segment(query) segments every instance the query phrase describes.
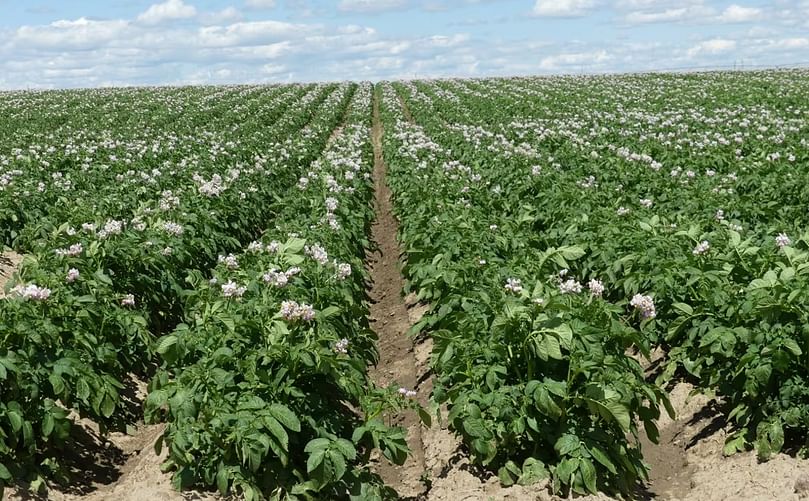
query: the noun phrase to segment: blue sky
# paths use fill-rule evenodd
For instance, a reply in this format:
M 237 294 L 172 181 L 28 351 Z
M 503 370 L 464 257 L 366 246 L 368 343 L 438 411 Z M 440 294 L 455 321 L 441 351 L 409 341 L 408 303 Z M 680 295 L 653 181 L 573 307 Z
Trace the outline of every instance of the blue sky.
M 118 85 L 249 83 L 461 76 L 481 76 L 616 72 L 741 65 L 778 65 L 809 62 L 809 0 L 733 1 L 680 0 L 125 0 L 90 1 L 0 0 L 0 88 L 92 87 Z

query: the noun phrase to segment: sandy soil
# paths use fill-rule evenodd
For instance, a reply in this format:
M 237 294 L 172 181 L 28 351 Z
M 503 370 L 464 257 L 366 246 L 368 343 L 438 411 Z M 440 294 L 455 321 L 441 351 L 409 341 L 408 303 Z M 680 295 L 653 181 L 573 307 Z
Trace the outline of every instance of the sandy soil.
M 0 298 L 6 297 L 5 288 L 7 283 L 12 277 L 17 270 L 23 259 L 23 256 L 13 251 L 10 250 L 0 253 Z
M 50 485 L 47 493 L 43 495 L 33 495 L 21 489 L 11 489 L 6 498 L 10 501 L 41 500 L 68 501 L 181 501 L 189 500 L 214 501 L 223 499 L 212 493 L 185 492 L 176 492 L 171 485 L 171 475 L 161 473 L 160 466 L 167 458 L 167 449 L 163 450 L 161 456 L 155 453 L 154 444 L 165 429 L 165 425 L 146 425 L 141 422 L 134 424 L 129 434 L 114 432 L 105 437 L 100 434 L 97 425 L 89 420 L 80 418 L 74 413 L 70 414 L 75 423 L 71 441 L 66 448 L 65 465 L 72 478 L 66 485 Z M 139 408 L 146 394 L 146 384 L 133 376 L 130 381 L 132 388 L 132 405 Z
M 376 249 L 367 262 L 372 280 L 370 318 L 373 327 L 379 338 L 380 361 L 371 374 L 372 379 L 381 386 L 396 385 L 413 390 L 417 385 L 417 377 L 413 343 L 406 333 L 411 325 L 406 306 L 401 294 L 404 285 L 399 266 L 400 251 L 397 240 L 398 224 L 391 210 L 390 191 L 386 183 L 386 167 L 382 154 L 381 140 L 383 131 L 379 115 L 378 101 L 374 102 L 374 123 L 372 131 L 374 154 L 375 208 L 376 218 L 372 227 L 372 239 Z M 417 497 L 424 492 L 425 486 L 420 480 L 425 467 L 420 422 L 414 411 L 407 411 L 395 417 L 395 423 L 406 428 L 408 432 L 408 443 L 414 454 L 401 466 L 392 465 L 384 460 L 379 460 L 374 469 L 403 497 Z M 421 391 L 418 398 L 426 405 L 427 394 Z

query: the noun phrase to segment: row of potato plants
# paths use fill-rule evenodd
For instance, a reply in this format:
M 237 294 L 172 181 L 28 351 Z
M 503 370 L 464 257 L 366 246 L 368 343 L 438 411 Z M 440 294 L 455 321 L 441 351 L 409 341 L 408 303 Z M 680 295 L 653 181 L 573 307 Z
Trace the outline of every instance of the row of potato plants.
M 716 74 L 697 78 L 655 77 L 669 86 L 652 99 L 634 101 L 634 109 L 610 116 L 603 109 L 611 104 L 603 95 L 626 96 L 613 88 L 629 78 L 604 81 L 604 91 L 579 90 L 589 102 L 602 101 L 601 106 L 582 106 L 575 117 L 562 116 L 585 131 L 588 123 L 606 122 L 607 137 L 590 132 L 586 142 L 573 130 L 558 131 L 570 139 L 569 144 L 543 144 L 555 158 L 580 167 L 557 177 L 553 171 L 535 178 L 534 186 L 524 183 L 513 199 L 524 200 L 546 195 L 536 206 L 543 230 L 554 237 L 551 243 L 588 241 L 588 257 L 576 263 L 584 270 L 610 269 L 610 283 L 630 295 L 642 291 L 654 298 L 659 312 L 646 330 L 651 342 L 661 345 L 669 354 L 660 382 L 685 375 L 707 391 L 719 393 L 730 427 L 725 450 L 727 455 L 754 446 L 762 460 L 784 448 L 807 454 L 806 398 L 802 389 L 807 377 L 805 354 L 808 348 L 805 330 L 806 219 L 805 166 L 808 160 L 806 107 L 797 106 L 809 93 L 806 72 L 766 72 L 758 74 Z M 646 119 L 646 130 L 637 132 L 638 124 L 621 120 L 627 115 Z M 775 100 L 767 96 L 773 83 L 783 90 Z M 708 94 L 711 103 L 693 109 Z M 574 91 L 569 101 L 577 101 Z
M 304 172 L 296 187 L 279 201 L 279 211 L 260 239 L 252 242 L 239 253 L 225 256 L 209 275 L 195 273 L 190 279 L 192 287 L 186 300 L 185 321 L 157 343 L 165 365 L 152 381 L 146 405 L 148 419 L 170 423 L 157 448 L 168 447 L 169 455 L 165 468 L 172 471 L 177 488 L 192 486 L 217 487 L 222 494 L 234 492 L 247 499 L 386 499 L 395 495 L 367 468 L 374 448 L 390 461 L 401 464 L 407 455 L 406 430 L 385 424 L 385 412 L 418 405 L 397 388 L 377 388 L 369 379 L 365 368 L 377 361 L 375 335 L 369 327 L 366 288 L 368 277 L 363 265 L 370 222 L 373 217 L 371 167 L 373 160 L 369 127 L 373 85 L 364 83 L 355 94 L 346 120 L 328 148 Z
M 805 191 L 807 154 L 805 106 L 798 106 L 809 91 L 805 72 L 768 72 L 757 74 L 711 74 L 698 77 L 659 76 L 409 83 L 398 88 L 429 135 L 440 139 L 432 149 L 451 151 L 458 163 L 441 174 L 456 175 L 467 164 L 481 177 L 464 181 L 460 194 L 452 189 L 439 204 L 468 206 L 463 210 L 477 212 L 489 231 L 465 228 L 464 238 L 499 241 L 500 257 L 511 263 L 516 249 L 579 248 L 582 256 L 561 266 L 572 280 L 554 278 L 566 290 L 581 288 L 587 279 L 626 316 L 639 311 L 633 324 L 643 332 L 642 344 L 659 345 L 669 353 L 657 382 L 683 377 L 720 396 L 731 427 L 725 451 L 731 453 L 755 445 L 763 460 L 786 445 L 804 452 L 807 443 L 806 394 L 806 276 Z M 448 275 L 467 274 L 472 263 L 449 267 L 438 261 L 414 280 L 440 280 Z M 783 89 L 777 100 L 766 95 L 774 83 Z M 493 260 L 489 248 L 483 247 L 479 256 L 490 264 Z M 446 321 L 431 319 L 434 328 L 444 328 Z M 465 227 L 474 217 L 463 217 Z M 432 249 L 424 257 L 440 254 Z
M 127 216 L 145 199 L 152 199 L 164 191 L 176 198 L 178 188 L 191 182 L 191 174 L 198 169 L 202 175 L 211 164 L 227 161 L 253 163 L 245 153 L 279 140 L 277 127 L 292 103 L 304 105 L 319 95 L 320 90 L 302 86 L 285 86 L 273 88 L 239 88 L 223 92 L 209 89 L 127 90 L 105 91 L 101 97 L 97 91 L 71 91 L 27 94 L 24 100 L 10 98 L 15 93 L 0 95 L 0 101 L 7 112 L 0 120 L 4 150 L 0 157 L 3 172 L 0 176 L 0 188 L 5 196 L 0 201 L 0 229 L 5 245 L 27 245 L 34 240 L 45 237 L 50 229 L 43 223 L 66 220 L 73 212 L 100 212 L 115 220 Z M 61 109 L 71 110 L 70 119 L 58 116 Z M 251 118 L 241 123 L 232 120 L 240 114 Z M 23 120 L 33 110 L 47 110 Z M 200 117 L 207 117 L 204 124 L 198 123 Z M 216 100 L 200 99 L 211 96 Z
M 415 328 L 428 330 L 434 341 L 433 365 L 436 375 L 433 399 L 438 404 L 447 404 L 449 425 L 464 438 L 474 461 L 496 470 L 504 483 L 532 484 L 550 477 L 555 490 L 630 492 L 647 475 L 636 440 L 641 422 L 652 437 L 660 405 L 669 405 L 665 395 L 656 385 L 645 381 L 640 363 L 626 353 L 631 346 L 646 352 L 649 345 L 620 304 L 603 298 L 598 277 L 593 277 L 589 294 L 562 272 L 585 254 L 579 245 L 538 247 L 512 236 L 524 232 L 529 220 L 504 218 L 493 224 L 499 208 L 491 189 L 507 172 L 491 169 L 479 162 L 458 161 L 457 150 L 434 141 L 419 124 L 408 121 L 393 86 L 383 85 L 385 153 L 406 259 L 404 274 L 420 299 L 430 302 L 433 309 Z M 411 108 L 418 122 L 430 120 Z
M 34 489 L 42 485 L 46 476 L 63 477 L 60 460 L 73 423 L 69 410 L 106 428 L 122 429 L 135 419 L 122 395 L 129 373 L 146 374 L 154 361 L 154 337 L 177 323 L 180 317 L 185 278 L 190 271 L 212 267 L 220 254 L 238 248 L 241 242 L 250 241 L 278 210 L 277 198 L 294 186 L 301 168 L 319 155 L 332 131 L 341 120 L 355 86 L 310 86 L 299 104 L 266 132 L 264 122 L 233 115 L 230 120 L 277 142 L 290 156 L 280 161 L 266 159 L 259 144 L 241 145 L 248 150 L 217 162 L 213 145 L 204 163 L 172 165 L 187 182 L 175 184 L 173 193 L 149 189 L 151 196 L 133 205 L 126 216 L 116 220 L 103 211 L 113 204 L 98 203 L 98 211 L 88 205 L 66 217 L 58 207 L 37 224 L 49 231 L 17 249 L 29 253 L 16 277 L 6 286 L 6 296 L 0 304 L 0 482 L 29 481 Z M 217 143 L 226 143 L 231 126 L 224 123 Z

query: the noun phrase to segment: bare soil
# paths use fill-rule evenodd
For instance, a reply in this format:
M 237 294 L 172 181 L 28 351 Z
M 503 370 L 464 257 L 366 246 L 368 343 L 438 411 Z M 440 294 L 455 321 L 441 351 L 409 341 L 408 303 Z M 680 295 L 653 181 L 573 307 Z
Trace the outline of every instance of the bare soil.
M 369 257 L 367 264 L 372 279 L 370 317 L 372 327 L 377 334 L 380 357 L 379 363 L 371 374 L 374 381 L 381 386 L 395 385 L 411 390 L 417 387 L 417 377 L 413 343 L 406 333 L 412 324 L 401 292 L 404 284 L 399 267 L 400 250 L 397 240 L 398 223 L 392 212 L 391 194 L 386 182 L 386 167 L 382 152 L 382 126 L 379 116 L 379 102 L 375 99 L 372 138 L 374 150 L 375 220 L 372 227 L 372 240 L 376 251 Z M 426 490 L 421 478 L 424 471 L 424 459 L 420 420 L 414 411 L 406 411 L 395 417 L 395 423 L 405 428 L 408 433 L 408 443 L 413 453 L 402 466 L 392 465 L 383 459 L 377 462 L 375 468 L 382 478 L 403 497 L 418 497 Z M 420 392 L 418 398 L 426 405 L 427 394 Z
M 23 259 L 23 256 L 13 251 L 10 250 L 0 253 L 0 299 L 6 296 L 5 290 L 6 285 L 18 269 Z
M 171 474 L 161 473 L 160 466 L 167 458 L 166 447 L 159 456 L 155 453 L 154 444 L 165 429 L 165 425 L 146 425 L 141 422 L 134 424 L 129 434 L 116 432 L 103 436 L 95 423 L 71 413 L 70 417 L 76 422 L 72 434 L 65 449 L 62 461 L 70 478 L 65 484 L 51 484 L 44 495 L 33 494 L 24 489 L 9 489 L 6 499 L 10 501 L 43 500 L 66 501 L 183 501 L 192 500 L 209 501 L 222 500 L 220 496 L 212 493 L 178 492 L 171 486 Z M 132 391 L 131 399 L 133 405 L 140 407 L 146 395 L 146 384 L 133 376 L 130 380 Z

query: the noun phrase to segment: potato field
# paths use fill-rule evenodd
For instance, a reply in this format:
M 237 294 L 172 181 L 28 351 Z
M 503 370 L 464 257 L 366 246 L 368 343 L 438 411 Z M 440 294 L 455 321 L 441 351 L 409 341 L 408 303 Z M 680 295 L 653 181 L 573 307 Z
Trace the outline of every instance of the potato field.
M 764 71 L 201 87 L 0 92 L 0 377 L 0 498 L 76 500 L 325 500 L 782 499 L 809 497 L 809 242 L 809 70 Z

